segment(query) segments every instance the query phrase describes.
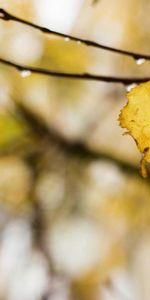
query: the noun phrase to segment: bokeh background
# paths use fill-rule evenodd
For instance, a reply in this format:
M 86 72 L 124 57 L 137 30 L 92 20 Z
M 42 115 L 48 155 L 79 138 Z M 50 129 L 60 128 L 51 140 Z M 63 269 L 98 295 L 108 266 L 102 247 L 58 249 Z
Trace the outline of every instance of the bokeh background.
M 118 120 L 119 111 L 126 102 L 126 88 L 120 84 L 69 80 L 24 73 L 0 64 L 0 300 L 149 300 L 150 296 L 150 188 L 149 179 L 143 181 L 138 172 L 140 156 L 135 144 L 129 136 L 123 136 L 123 130 L 119 127 Z M 114 47 L 149 54 L 150 36 L 150 1 L 144 0 L 29 0 L 0 0 L 0 7 L 18 16 L 51 29 L 99 42 Z M 34 66 L 39 66 L 55 70 L 69 72 L 90 72 L 96 74 L 120 76 L 149 75 L 149 62 L 139 65 L 131 58 L 96 49 L 52 35 L 47 35 L 21 24 L 0 20 L 0 56 L 18 63 Z

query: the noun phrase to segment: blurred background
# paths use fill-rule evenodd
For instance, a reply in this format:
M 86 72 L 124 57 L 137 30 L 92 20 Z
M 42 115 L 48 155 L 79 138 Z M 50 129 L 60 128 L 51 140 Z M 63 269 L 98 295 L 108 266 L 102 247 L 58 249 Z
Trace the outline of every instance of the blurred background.
M 126 88 L 120 84 L 115 84 L 61 79 L 21 72 L 0 64 L 0 300 L 148 300 L 150 296 L 150 189 L 149 180 L 142 180 L 138 172 L 140 156 L 135 144 L 129 136 L 122 136 L 123 132 L 118 123 L 119 110 L 126 104 Z M 92 40 L 114 47 L 148 54 L 150 42 L 150 1 L 144 0 L 30 0 L 0 0 L 0 7 L 6 9 L 11 13 L 30 21 L 57 31 Z M 68 72 L 90 72 L 96 74 L 120 76 L 149 75 L 149 62 L 139 65 L 131 58 L 96 49 L 52 35 L 45 35 L 34 29 L 11 21 L 7 22 L 0 20 L 0 56 L 18 63 Z

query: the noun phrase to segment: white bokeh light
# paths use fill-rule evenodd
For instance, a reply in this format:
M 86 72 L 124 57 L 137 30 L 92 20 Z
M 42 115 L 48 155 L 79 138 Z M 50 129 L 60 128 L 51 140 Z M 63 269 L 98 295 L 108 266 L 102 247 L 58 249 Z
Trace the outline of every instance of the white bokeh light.
M 75 277 L 91 269 L 99 260 L 103 259 L 108 250 L 109 245 L 105 238 L 105 235 L 103 231 L 98 229 L 96 225 L 89 220 L 84 218 L 76 218 L 78 217 L 62 221 L 61 221 L 54 225 L 48 237 L 48 244 L 50 248 L 50 252 L 57 268 L 66 274 L 70 275 L 71 277 Z
M 53 30 L 58 30 L 65 33 L 70 32 L 71 29 L 79 12 L 83 2 L 83 0 L 49 0 L 37 1 L 35 0 L 35 7 L 37 10 L 37 15 L 41 22 L 44 26 L 47 26 Z
M 22 63 L 32 63 L 37 61 L 42 56 L 43 52 L 43 47 L 42 36 L 34 34 L 36 33 L 26 28 L 21 28 L 21 30 L 18 29 L 10 38 L 10 42 L 8 50 L 9 53 L 8 53 L 11 58 L 15 60 L 16 58 L 18 62 Z

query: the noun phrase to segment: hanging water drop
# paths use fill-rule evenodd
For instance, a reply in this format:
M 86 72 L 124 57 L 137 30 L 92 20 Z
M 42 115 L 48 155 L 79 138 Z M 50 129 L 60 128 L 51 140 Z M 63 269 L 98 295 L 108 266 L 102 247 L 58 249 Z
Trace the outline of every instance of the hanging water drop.
M 31 75 L 31 71 L 29 70 L 22 70 L 21 73 L 22 78 L 23 77 L 27 77 Z
M 70 39 L 69 37 L 65 37 L 64 39 L 66 43 L 67 42 L 71 40 Z
M 80 39 L 79 41 L 78 39 L 77 44 L 80 45 L 81 43 Z
M 142 65 L 145 61 L 145 59 L 143 58 L 140 58 L 136 59 L 136 64 L 138 65 Z
M 129 92 L 138 85 L 135 83 L 131 83 L 133 84 L 126 85 L 126 91 Z

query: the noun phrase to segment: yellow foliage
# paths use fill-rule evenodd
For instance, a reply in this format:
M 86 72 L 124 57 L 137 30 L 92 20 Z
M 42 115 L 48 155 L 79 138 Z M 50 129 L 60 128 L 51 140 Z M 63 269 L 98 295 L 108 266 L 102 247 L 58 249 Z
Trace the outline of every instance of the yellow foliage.
M 80 72 L 84 72 L 87 66 L 90 59 L 90 53 L 89 48 L 87 48 L 82 44 L 70 41 L 69 42 L 65 42 L 65 40 L 56 38 L 51 38 L 53 39 L 48 39 L 46 45 L 46 55 L 44 58 L 44 64 L 49 66 L 50 68 L 57 69 L 60 71 Z
M 25 126 L 22 121 L 17 121 L 14 117 L 4 112 L 1 112 L 0 115 L 0 147 L 7 145 L 10 143 L 15 142 L 19 139 L 22 138 L 25 133 L 26 129 L 25 130 Z
M 24 211 L 24 213 L 26 209 L 30 208 L 31 202 L 31 198 L 30 191 L 32 184 L 32 174 L 29 167 L 28 167 L 24 161 L 16 156 L 4 156 L 0 157 L 0 207 L 4 207 L 4 208 L 17 213 L 18 212 Z
M 133 137 L 138 147 L 138 148 L 142 154 L 141 167 L 141 172 L 143 177 L 146 177 L 146 170 L 144 164 L 145 161 L 149 163 L 150 163 L 150 82 L 146 82 L 148 83 L 141 84 L 131 90 L 127 95 L 128 99 L 128 103 L 126 105 L 121 111 L 119 118 L 120 124 L 122 128 L 126 128 L 128 133 Z

